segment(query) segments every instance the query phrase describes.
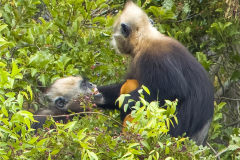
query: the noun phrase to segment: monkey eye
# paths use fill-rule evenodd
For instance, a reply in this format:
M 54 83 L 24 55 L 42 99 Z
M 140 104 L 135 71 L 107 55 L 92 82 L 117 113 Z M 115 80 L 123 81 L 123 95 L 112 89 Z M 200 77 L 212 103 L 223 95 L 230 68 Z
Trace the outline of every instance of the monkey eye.
M 149 19 L 149 20 L 152 25 L 153 27 L 154 25 L 154 21 L 151 19 Z
M 55 106 L 59 109 L 63 109 L 65 105 L 66 105 L 68 101 L 63 97 L 57 97 L 55 100 Z
M 89 89 L 94 88 L 94 85 L 92 83 L 88 82 L 88 88 L 91 88 Z

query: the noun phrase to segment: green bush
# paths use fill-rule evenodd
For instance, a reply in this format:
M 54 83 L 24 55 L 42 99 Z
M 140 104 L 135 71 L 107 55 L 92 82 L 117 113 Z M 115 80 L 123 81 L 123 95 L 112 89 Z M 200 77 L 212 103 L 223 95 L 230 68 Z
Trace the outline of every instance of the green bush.
M 127 159 L 215 159 L 219 157 L 226 159 L 239 159 L 239 129 L 232 127 L 224 127 L 222 113 L 226 112 L 225 103 L 216 104 L 213 122 L 210 131 L 208 147 L 197 146 L 186 138 L 171 138 L 167 133 L 169 124 L 174 118 L 175 106 L 177 102 L 166 101 L 167 110 L 159 107 L 157 102 L 148 103 L 141 99 L 145 106 L 140 106 L 138 102 L 132 115 L 138 123 L 129 125 L 124 134 L 120 134 L 122 126 L 115 120 L 119 120 L 119 112 L 100 111 L 94 108 L 94 113 L 87 113 L 79 119 L 80 114 L 67 124 L 57 123 L 50 117 L 48 122 L 56 125 L 56 129 L 43 128 L 35 136 L 30 123 L 34 122 L 33 113 L 46 106 L 43 96 L 45 90 L 55 79 L 72 75 L 81 75 L 87 77 L 95 84 L 110 84 L 122 81 L 131 60 L 128 56 L 116 55 L 109 44 L 112 31 L 111 27 L 117 14 L 122 10 L 124 2 L 119 0 L 108 1 L 98 0 L 50 0 L 0 0 L 0 7 L 0 141 L 0 159 Z M 223 13 L 228 6 L 222 1 L 195 0 L 191 1 L 179 0 L 137 0 L 136 3 L 144 9 L 154 21 L 159 31 L 180 41 L 191 51 L 207 70 L 217 62 L 211 56 L 222 56 L 228 68 L 235 68 L 227 72 L 225 66 L 220 66 L 221 78 L 228 76 L 234 83 L 240 79 L 238 67 L 239 61 L 239 55 L 235 48 L 239 41 L 239 19 L 233 17 L 229 19 L 225 18 L 227 13 Z M 215 54 L 207 55 L 205 51 L 210 51 Z M 216 84 L 216 90 L 222 85 Z M 226 143 L 222 143 L 218 140 L 225 140 Z M 119 102 L 125 97 L 121 96 Z

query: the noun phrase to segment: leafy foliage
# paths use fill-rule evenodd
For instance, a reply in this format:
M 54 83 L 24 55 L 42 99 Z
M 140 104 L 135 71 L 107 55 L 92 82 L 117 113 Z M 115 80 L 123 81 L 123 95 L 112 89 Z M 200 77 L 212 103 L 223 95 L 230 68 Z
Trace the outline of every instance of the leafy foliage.
M 51 123 L 55 123 L 56 129 L 45 128 L 34 135 L 31 128 L 31 123 L 35 121 L 32 113 L 46 106 L 43 94 L 51 83 L 58 78 L 73 75 L 81 75 L 89 78 L 93 84 L 110 84 L 122 81 L 131 59 L 127 56 L 116 55 L 110 46 L 111 28 L 116 16 L 123 7 L 124 1 L 120 0 L 105 1 L 101 0 L 50 0 L 1 0 L 0 5 L 0 127 L 0 159 L 114 159 L 202 159 L 215 159 L 219 157 L 226 159 L 239 159 L 239 121 L 235 122 L 239 117 L 239 105 L 234 106 L 234 110 L 224 103 L 216 104 L 214 117 L 208 140 L 211 149 L 207 147 L 197 146 L 186 138 L 172 138 L 166 135 L 171 121 L 176 121 L 175 112 L 177 101 L 172 102 L 166 101 L 165 107 L 159 107 L 157 102 L 146 102 L 140 89 L 140 100 L 136 104 L 135 109 L 131 114 L 135 119 L 124 129 L 124 133 L 119 133 L 122 127 L 115 121 L 119 119 L 118 112 L 101 111 L 94 109 L 94 113 L 87 113 L 79 119 L 79 115 L 67 123 L 56 122 L 51 118 L 47 122 L 46 127 Z M 211 74 L 212 66 L 219 64 L 219 71 L 213 75 L 215 79 L 214 83 L 216 90 L 223 88 L 223 83 L 230 82 L 238 83 L 240 76 L 239 65 L 240 61 L 238 45 L 239 41 L 239 17 L 229 16 L 232 7 L 223 1 L 195 0 L 191 1 L 179 0 L 136 0 L 136 3 L 144 9 L 154 21 L 157 29 L 162 33 L 177 39 L 185 45 Z M 122 101 L 126 95 L 121 95 L 118 101 Z M 150 94 L 149 90 L 143 86 L 143 90 Z M 140 101 L 144 104 L 140 106 Z

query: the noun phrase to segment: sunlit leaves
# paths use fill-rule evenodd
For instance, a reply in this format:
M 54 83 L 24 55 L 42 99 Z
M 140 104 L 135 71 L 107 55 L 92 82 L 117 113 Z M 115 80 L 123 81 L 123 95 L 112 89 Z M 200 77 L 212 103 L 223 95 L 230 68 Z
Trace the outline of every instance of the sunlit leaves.
M 212 61 L 207 59 L 206 55 L 204 54 L 202 53 L 204 52 L 196 52 L 196 56 L 199 62 L 203 65 L 206 70 L 209 70 L 211 65 L 212 65 Z
M 146 11 L 146 12 L 150 12 L 154 14 L 155 17 L 158 17 L 164 20 L 167 19 L 172 19 L 176 18 L 174 13 L 170 10 L 165 9 L 162 7 L 150 6 Z
M 0 25 L 0 32 L 9 25 L 5 24 L 4 25 Z

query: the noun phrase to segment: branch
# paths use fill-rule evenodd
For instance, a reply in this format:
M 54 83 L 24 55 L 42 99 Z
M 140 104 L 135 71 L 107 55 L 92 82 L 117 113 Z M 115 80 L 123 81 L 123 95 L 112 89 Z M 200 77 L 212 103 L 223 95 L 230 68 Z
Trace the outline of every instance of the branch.
M 213 157 L 217 158 L 218 157 L 223 153 L 229 150 L 227 149 L 229 148 L 227 148 L 223 150 Z
M 176 21 L 168 20 L 166 21 L 175 22 L 180 22 L 188 20 L 198 16 L 203 13 L 201 13 L 201 12 L 197 14 L 190 17 L 188 17 L 185 19 Z
M 218 97 L 219 99 L 223 98 L 221 99 L 226 99 L 234 101 L 240 101 L 240 99 L 236 99 L 225 97 Z
M 218 154 L 211 146 L 208 142 L 206 142 L 208 147 L 213 151 L 215 155 L 219 155 Z M 220 160 L 220 156 L 221 155 L 217 156 L 217 160 Z
M 231 82 L 229 78 L 223 85 L 224 86 L 219 89 L 217 89 L 219 90 L 215 93 L 214 98 L 217 98 L 221 96 L 222 94 L 223 96 L 223 89 L 225 91 L 229 89 L 232 83 Z
M 123 124 L 112 118 L 102 113 L 96 112 L 81 112 L 77 113 L 63 115 L 57 115 L 53 116 L 51 115 L 34 115 L 32 116 L 41 117 L 63 117 L 76 115 L 85 114 L 98 114 L 109 118 L 117 123 L 123 127 Z
M 225 126 L 228 127 L 233 126 L 239 123 L 240 123 L 239 119 L 238 121 L 232 123 Z
M 218 64 L 220 64 L 222 60 L 222 56 L 219 56 L 217 62 L 217 64 L 212 65 L 210 68 L 211 75 L 210 79 L 213 84 L 215 77 L 216 73 L 217 74 L 220 67 L 220 65 Z

